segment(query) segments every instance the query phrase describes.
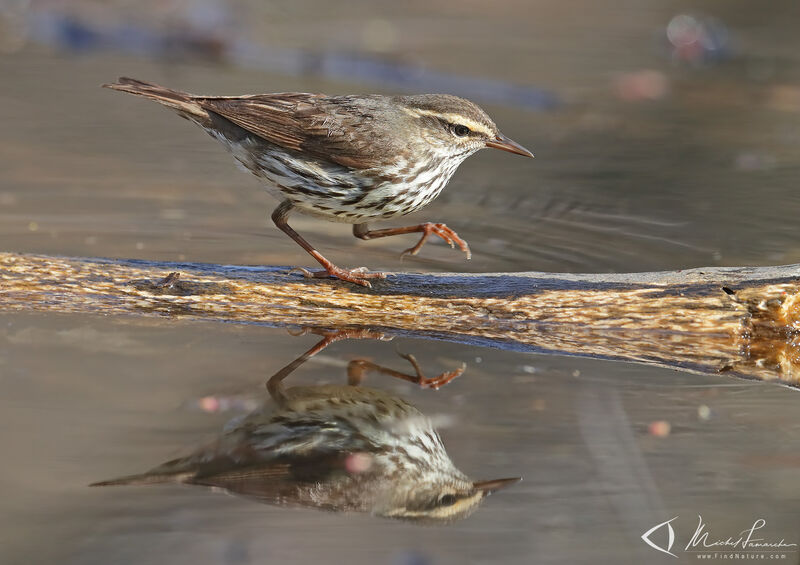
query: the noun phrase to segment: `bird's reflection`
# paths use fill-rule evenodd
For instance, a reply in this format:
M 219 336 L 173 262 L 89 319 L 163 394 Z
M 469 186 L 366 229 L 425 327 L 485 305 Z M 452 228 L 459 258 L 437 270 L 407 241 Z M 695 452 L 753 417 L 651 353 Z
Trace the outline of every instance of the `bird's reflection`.
M 424 522 L 447 522 L 469 516 L 489 493 L 520 480 L 515 478 L 474 482 L 454 466 L 430 420 L 416 408 L 394 394 L 360 385 L 368 372 L 376 372 L 411 381 L 423 387 L 439 388 L 460 375 L 463 368 L 426 379 L 413 356 L 405 355 L 414 368 L 414 375 L 401 373 L 364 360 L 353 360 L 348 366 L 349 384 L 343 385 L 300 386 L 285 388 L 282 382 L 293 370 L 334 341 L 349 338 L 377 337 L 370 332 L 345 330 L 325 334 L 319 343 L 270 378 L 267 388 L 274 405 L 269 402 L 240 420 L 229 424 L 227 431 L 212 444 L 203 446 L 187 457 L 169 461 L 145 473 L 97 483 L 93 486 L 132 485 L 174 482 L 215 487 L 268 504 L 309 507 L 333 511 L 358 511 L 380 516 Z

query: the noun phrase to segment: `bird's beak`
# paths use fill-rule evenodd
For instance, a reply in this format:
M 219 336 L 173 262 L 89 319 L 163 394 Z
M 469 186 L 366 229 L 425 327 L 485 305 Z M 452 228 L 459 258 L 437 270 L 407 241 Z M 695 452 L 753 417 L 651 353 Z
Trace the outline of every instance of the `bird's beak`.
M 486 146 L 533 158 L 535 156 L 531 152 L 519 144 L 500 133 L 497 136 L 494 140 L 487 141 Z
M 494 480 L 480 481 L 473 483 L 473 487 L 477 490 L 482 492 L 485 496 L 499 490 L 510 486 L 522 480 L 521 477 L 515 477 L 513 478 L 496 479 Z

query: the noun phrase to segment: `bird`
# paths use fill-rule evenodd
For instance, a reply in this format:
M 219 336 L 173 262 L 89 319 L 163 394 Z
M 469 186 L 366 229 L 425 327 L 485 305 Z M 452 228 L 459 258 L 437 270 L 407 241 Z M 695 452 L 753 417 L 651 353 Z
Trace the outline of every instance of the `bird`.
M 421 232 L 420 240 L 402 254 L 416 255 L 431 234 L 440 237 L 453 248 L 456 244 L 470 259 L 470 246 L 445 224 L 428 222 L 410 226 L 370 230 L 369 222 L 404 216 L 425 206 L 438 196 L 460 164 L 479 149 L 490 147 L 533 158 L 532 152 L 502 134 L 487 113 L 470 101 L 447 93 L 397 96 L 371 95 L 338 95 L 291 92 L 234 96 L 199 96 L 124 76 L 104 87 L 152 99 L 198 125 L 224 145 L 244 168 L 262 180 L 268 191 L 281 202 L 270 216 L 276 225 L 320 263 L 324 270 L 313 272 L 303 268 L 294 269 L 309 277 L 332 277 L 370 288 L 370 279 L 386 279 L 386 273 L 369 271 L 364 267 L 348 269 L 335 266 L 288 224 L 288 216 L 295 211 L 331 221 L 353 224 L 353 236 L 364 240 Z
M 364 512 L 374 516 L 428 524 L 446 524 L 469 516 L 489 494 L 520 481 L 518 477 L 474 482 L 453 464 L 432 421 L 398 395 L 360 384 L 369 372 L 377 372 L 411 381 L 424 388 L 439 388 L 460 375 L 463 368 L 426 379 L 413 356 L 404 355 L 414 366 L 415 374 L 411 375 L 388 369 L 364 359 L 354 359 L 348 365 L 348 384 L 284 387 L 282 381 L 298 366 L 332 342 L 343 338 L 341 332 L 326 336 L 315 346 L 271 377 L 266 385 L 270 396 L 264 404 L 245 417 L 233 420 L 219 438 L 185 457 L 174 459 L 143 473 L 95 483 L 89 486 L 111 486 L 180 483 L 213 487 L 266 504 L 284 507 L 302 507 L 337 512 Z

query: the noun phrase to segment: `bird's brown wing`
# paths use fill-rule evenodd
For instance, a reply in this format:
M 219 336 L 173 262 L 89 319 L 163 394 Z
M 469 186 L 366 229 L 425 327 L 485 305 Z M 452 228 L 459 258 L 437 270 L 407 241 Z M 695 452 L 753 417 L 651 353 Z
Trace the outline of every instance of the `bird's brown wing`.
M 375 140 L 374 131 L 370 133 L 374 118 L 369 100 L 365 105 L 363 97 L 359 102 L 350 97 L 329 97 L 324 95 L 301 93 L 280 93 L 235 97 L 193 97 L 200 106 L 225 118 L 242 128 L 271 143 L 344 166 L 363 169 L 380 164 L 380 152 L 370 151 L 370 146 Z

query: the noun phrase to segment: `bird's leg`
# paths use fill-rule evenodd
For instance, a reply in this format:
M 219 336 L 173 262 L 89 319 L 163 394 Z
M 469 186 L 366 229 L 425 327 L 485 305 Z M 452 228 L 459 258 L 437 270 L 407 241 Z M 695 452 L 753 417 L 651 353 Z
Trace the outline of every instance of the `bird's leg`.
M 364 268 L 348 270 L 338 267 L 328 260 L 286 223 L 288 216 L 293 207 L 292 203 L 286 199 L 274 211 L 271 217 L 275 225 L 301 246 L 322 265 L 325 271 L 312 272 L 302 268 L 292 269 L 299 271 L 309 278 L 335 277 L 345 281 L 367 287 L 372 287 L 368 279 L 375 278 L 386 278 L 385 274 L 380 272 L 370 273 Z
M 354 386 L 359 385 L 365 377 L 367 372 L 374 371 L 417 384 L 421 388 L 430 388 L 435 390 L 447 384 L 459 376 L 464 372 L 466 365 L 464 364 L 458 369 L 451 371 L 442 373 L 434 377 L 430 378 L 425 377 L 418 363 L 413 355 L 407 354 L 400 355 L 411 363 L 415 371 L 415 375 L 410 375 L 381 366 L 367 360 L 361 359 L 357 359 L 350 362 L 347 367 L 348 377 L 348 383 Z
M 440 237 L 453 248 L 456 244 L 465 253 L 467 259 L 471 259 L 471 254 L 468 244 L 458 236 L 456 232 L 442 223 L 435 223 L 427 222 L 418 225 L 395 228 L 390 228 L 375 230 L 370 230 L 366 223 L 359 224 L 355 224 L 353 228 L 353 233 L 355 237 L 366 240 L 397 235 L 422 232 L 422 236 L 416 245 L 403 251 L 401 257 L 409 254 L 415 256 L 422 247 L 430 235 L 434 234 Z

